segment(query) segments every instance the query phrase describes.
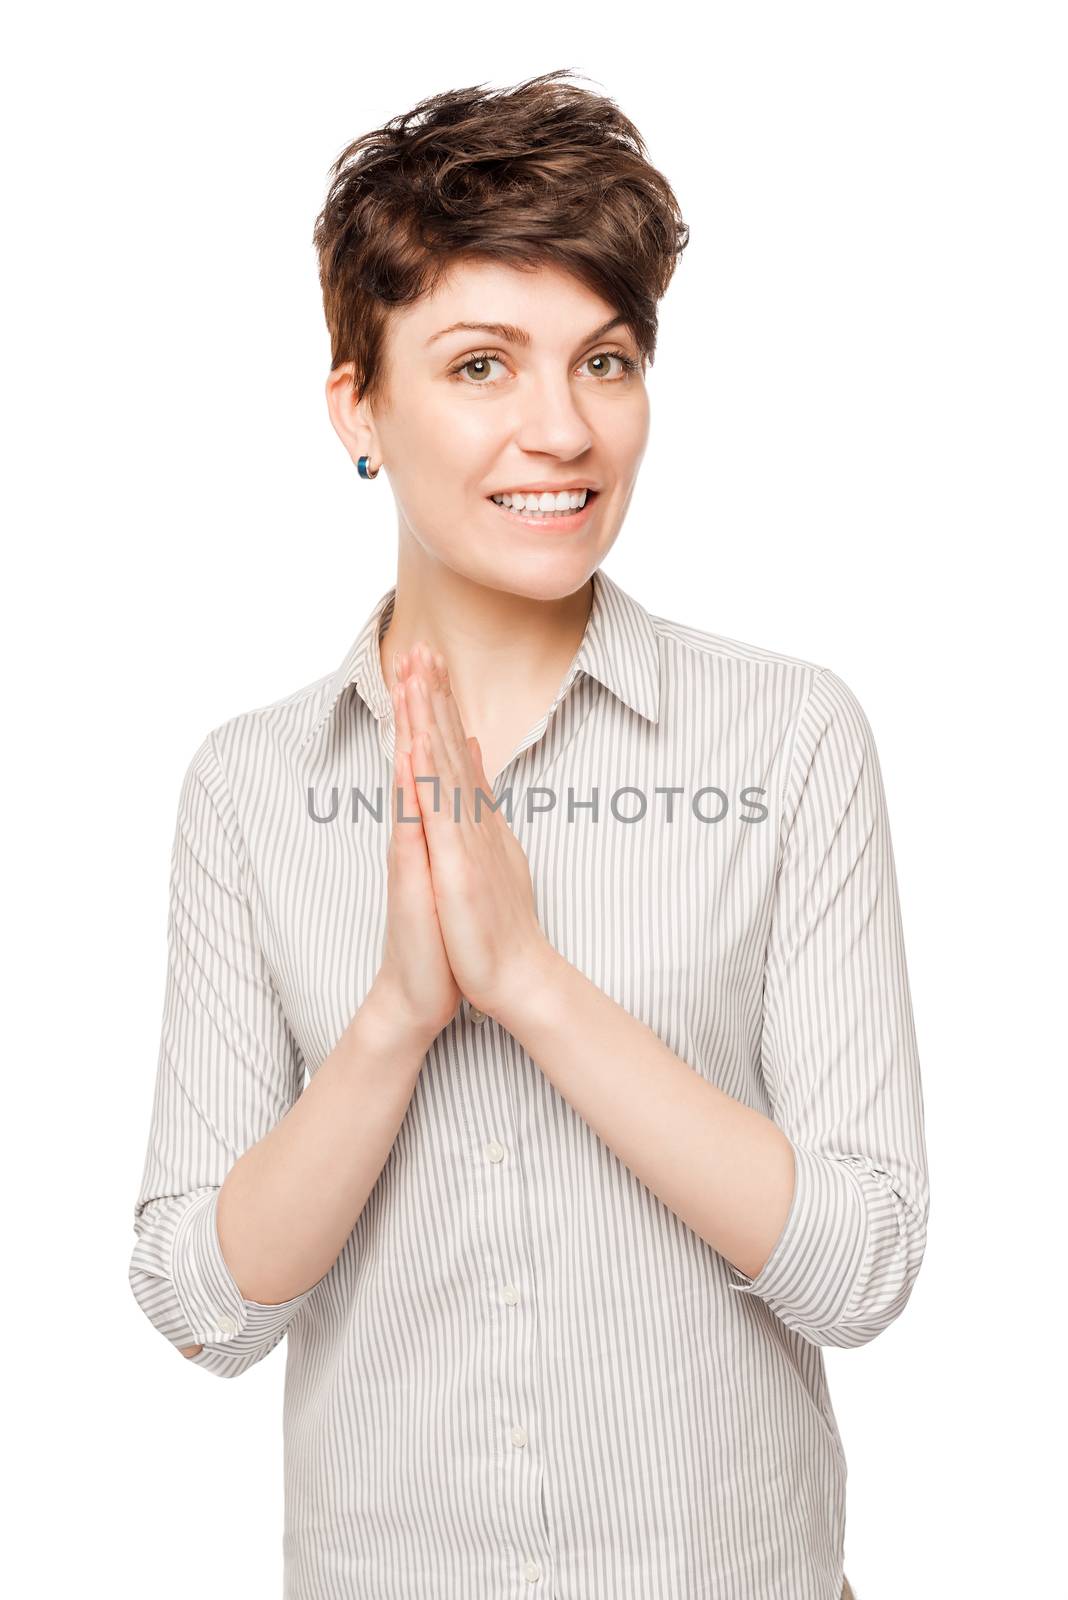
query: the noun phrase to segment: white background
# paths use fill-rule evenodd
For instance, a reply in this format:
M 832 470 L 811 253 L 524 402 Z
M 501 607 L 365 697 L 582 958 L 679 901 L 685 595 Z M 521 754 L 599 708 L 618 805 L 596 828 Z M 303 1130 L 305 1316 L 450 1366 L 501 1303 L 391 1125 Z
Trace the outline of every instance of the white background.
M 126 1282 L 163 1003 L 168 864 L 181 774 L 207 729 L 330 673 L 394 573 L 395 525 L 387 477 L 362 484 L 328 423 L 323 388 L 330 359 L 310 235 L 332 160 L 352 138 L 435 91 L 570 67 L 634 118 L 679 197 L 693 236 L 662 308 L 650 444 L 627 520 L 605 569 L 654 613 L 831 666 L 855 690 L 874 728 L 888 796 L 924 1079 L 932 1195 L 928 1254 L 906 1313 L 871 1345 L 825 1355 L 849 1464 L 846 1568 L 860 1600 L 1068 1593 L 1059 1524 L 1064 1505 L 1064 686 L 1059 567 L 1066 536 L 1065 13 L 1053 4 L 681 5 L 589 14 L 543 1 L 536 7 L 437 8 L 417 21 L 403 6 L 39 6 L 9 24 L 4 72 L 4 320 L 6 820 L 5 1431 L 14 1464 L 4 1568 L 12 1595 L 202 1598 L 281 1594 L 283 1348 L 230 1384 L 183 1361 L 142 1317 Z

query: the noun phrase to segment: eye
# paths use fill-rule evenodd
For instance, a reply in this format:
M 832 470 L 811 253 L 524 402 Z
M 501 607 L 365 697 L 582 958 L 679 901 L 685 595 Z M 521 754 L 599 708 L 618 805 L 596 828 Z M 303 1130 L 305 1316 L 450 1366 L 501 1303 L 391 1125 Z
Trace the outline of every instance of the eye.
M 483 369 L 474 373 L 474 382 L 469 386 L 485 386 L 485 372 L 491 362 L 497 362 L 503 365 L 503 358 L 498 352 L 484 351 L 467 356 L 460 362 L 450 369 L 450 374 L 462 380 L 465 373 L 470 369 Z
M 505 359 L 499 352 L 486 350 L 469 354 L 449 369 L 449 375 L 471 387 L 493 387 L 498 380 L 487 377 L 491 363 L 506 364 Z M 595 371 L 594 375 L 599 381 L 611 383 L 625 381 L 639 369 L 640 363 L 623 351 L 615 348 L 598 352 L 586 359 L 583 365 L 589 366 L 594 363 L 606 364 L 614 359 L 620 363 L 622 370 L 611 377 L 600 371 Z M 470 371 L 471 377 L 466 376 Z
M 628 377 L 638 369 L 639 363 L 624 352 L 619 350 L 604 350 L 587 359 L 587 364 L 595 362 L 606 362 L 612 359 L 616 359 L 621 363 L 623 371 L 610 381 L 620 381 Z M 601 373 L 595 375 L 601 377 Z

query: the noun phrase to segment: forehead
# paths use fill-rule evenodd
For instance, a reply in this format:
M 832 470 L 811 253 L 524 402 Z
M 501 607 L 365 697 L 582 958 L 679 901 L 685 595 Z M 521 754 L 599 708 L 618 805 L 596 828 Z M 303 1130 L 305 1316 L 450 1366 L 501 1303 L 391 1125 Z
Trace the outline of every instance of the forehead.
M 508 324 L 529 333 L 532 343 L 569 348 L 586 333 L 615 314 L 616 308 L 569 274 L 549 264 L 526 270 L 491 261 L 461 260 L 454 264 L 432 293 L 426 295 L 396 317 L 396 337 L 410 347 L 428 347 L 428 354 L 484 333 L 459 331 L 434 340 L 437 333 L 457 322 L 477 324 Z

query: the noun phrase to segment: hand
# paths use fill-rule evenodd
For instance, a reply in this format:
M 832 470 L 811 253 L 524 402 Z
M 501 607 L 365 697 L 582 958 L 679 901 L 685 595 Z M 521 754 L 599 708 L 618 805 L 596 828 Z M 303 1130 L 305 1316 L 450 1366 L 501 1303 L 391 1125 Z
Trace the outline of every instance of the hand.
M 412 734 L 403 682 L 409 666 L 407 655 L 397 655 L 397 682 L 392 689 L 395 729 L 394 784 L 392 792 L 392 829 L 387 860 L 387 920 L 385 946 L 379 978 L 391 991 L 413 1027 L 432 1040 L 454 1016 L 461 996 L 445 950 L 436 906 L 425 833 L 418 802 L 411 761 Z M 401 796 L 401 821 L 397 816 L 397 791 Z
M 466 737 L 443 657 L 419 641 L 412 653 L 412 668 L 403 685 L 413 741 L 413 775 L 440 781 L 415 784 L 427 844 L 437 917 L 451 970 L 464 996 L 476 1007 L 493 1016 L 524 981 L 550 946 L 539 924 L 529 866 L 524 852 L 502 812 L 492 810 L 493 786 L 485 772 L 478 739 Z M 476 789 L 483 790 L 476 820 Z M 459 821 L 456 817 L 456 791 L 459 795 Z

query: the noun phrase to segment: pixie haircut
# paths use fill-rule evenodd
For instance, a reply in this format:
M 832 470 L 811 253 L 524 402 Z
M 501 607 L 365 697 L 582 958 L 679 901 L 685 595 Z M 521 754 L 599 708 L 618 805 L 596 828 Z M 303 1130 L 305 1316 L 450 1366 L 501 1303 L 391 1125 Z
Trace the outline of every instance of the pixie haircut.
M 383 352 L 390 308 L 408 306 L 436 288 L 459 259 L 494 261 L 525 271 L 548 265 L 564 270 L 606 301 L 630 325 L 644 364 L 654 359 L 659 305 L 690 235 L 666 178 L 648 162 L 643 137 L 611 99 L 562 80 L 571 72 L 557 69 L 496 92 L 479 85 L 431 96 L 348 145 L 329 170 L 330 187 L 313 232 L 331 350 L 331 369 L 354 362 L 354 391 L 371 402 L 387 403 Z

